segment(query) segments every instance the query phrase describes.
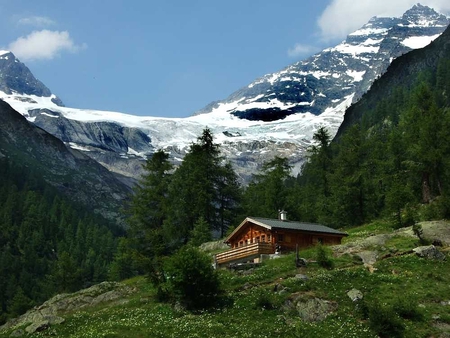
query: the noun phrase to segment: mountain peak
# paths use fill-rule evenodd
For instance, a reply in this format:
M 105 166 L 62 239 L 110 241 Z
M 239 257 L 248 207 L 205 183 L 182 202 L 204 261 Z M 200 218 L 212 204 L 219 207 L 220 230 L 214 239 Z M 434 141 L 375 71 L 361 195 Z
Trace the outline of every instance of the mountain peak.
M 439 13 L 432 8 L 418 3 L 405 12 L 402 17 L 402 21 L 407 21 L 409 25 L 430 27 L 431 26 L 448 26 L 448 18 L 444 15 Z
M 63 106 L 62 102 L 58 97 L 54 96 L 51 92 L 42 82 L 35 78 L 26 65 L 19 61 L 11 51 L 4 50 L 0 50 L 0 91 L 1 91 L 8 95 L 14 94 L 25 95 L 34 95 L 40 97 L 52 97 L 52 101 L 59 106 Z

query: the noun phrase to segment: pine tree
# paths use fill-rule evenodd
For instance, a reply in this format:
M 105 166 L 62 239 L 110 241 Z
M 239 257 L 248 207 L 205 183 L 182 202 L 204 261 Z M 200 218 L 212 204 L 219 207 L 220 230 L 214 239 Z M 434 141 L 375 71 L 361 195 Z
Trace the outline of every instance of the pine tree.
M 432 93 L 429 87 L 426 83 L 421 83 L 414 92 L 412 99 L 412 105 L 408 111 L 404 114 L 400 125 L 404 133 L 405 137 L 406 151 L 408 155 L 409 163 L 409 169 L 417 173 L 417 179 L 421 186 L 422 198 L 422 203 L 428 203 L 437 195 L 441 195 L 443 191 L 443 187 L 441 179 L 441 174 L 443 170 L 444 154 L 448 153 L 448 143 L 449 139 L 448 132 L 442 128 L 445 123 L 446 117 L 442 110 L 437 107 Z
M 139 256 L 143 260 L 142 264 L 146 266 L 145 260 L 162 254 L 167 251 L 167 242 L 165 239 L 163 224 L 168 216 L 168 188 L 171 178 L 172 165 L 169 161 L 169 155 L 160 150 L 153 154 L 153 156 L 146 161 L 144 168 L 146 173 L 143 177 L 136 189 L 129 208 L 127 212 L 129 215 L 128 221 L 129 227 L 129 233 Z
M 262 169 L 262 173 L 253 176 L 252 180 L 244 193 L 243 201 L 244 205 L 244 211 L 249 215 L 255 215 L 261 217 L 268 217 L 270 218 L 277 217 L 279 211 L 286 208 L 288 201 L 288 188 L 286 184 L 290 174 L 291 168 L 287 159 L 276 156 L 275 158 L 265 163 Z
M 190 233 L 190 237 L 188 245 L 189 244 L 190 244 L 194 246 L 199 246 L 204 243 L 212 240 L 212 238 L 209 224 L 207 223 L 203 217 L 200 217 L 196 223 L 195 223 L 193 228 Z
M 230 223 L 235 213 L 239 196 L 237 184 L 237 178 L 229 164 L 222 165 L 223 160 L 220 154 L 219 146 L 213 142 L 213 135 L 209 129 L 205 129 L 196 143 L 192 144 L 182 163 L 173 175 L 173 179 L 169 187 L 170 215 L 167 224 L 172 237 L 176 239 L 175 246 L 187 243 L 192 229 L 199 218 L 203 217 L 206 223 L 210 225 L 210 231 L 217 229 L 223 233 Z
M 335 223 L 341 226 L 362 224 L 365 219 L 365 201 L 366 197 L 364 189 L 365 171 L 363 164 L 364 156 L 361 131 L 359 125 L 353 125 L 347 132 L 343 138 L 339 151 L 333 163 L 336 167 L 331 177 L 333 183 L 332 192 L 332 201 L 333 216 Z

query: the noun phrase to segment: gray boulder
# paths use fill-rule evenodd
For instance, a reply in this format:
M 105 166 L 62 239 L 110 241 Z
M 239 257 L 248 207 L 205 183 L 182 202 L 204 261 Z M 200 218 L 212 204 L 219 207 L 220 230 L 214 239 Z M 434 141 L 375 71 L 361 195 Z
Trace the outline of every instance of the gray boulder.
M 307 275 L 301 274 L 297 274 L 296 276 L 295 274 L 295 279 L 305 281 L 309 280 L 309 277 Z
M 348 297 L 354 302 L 358 301 L 362 299 L 363 299 L 363 295 L 361 291 L 357 289 L 354 288 L 347 292 Z
M 441 252 L 433 245 L 428 245 L 430 246 L 421 246 L 413 249 L 417 256 L 424 258 L 435 260 L 438 260 L 442 261 L 446 259 L 446 256 Z
M 305 301 L 301 301 L 297 303 L 296 308 L 300 317 L 305 321 L 310 322 L 318 322 L 323 320 L 331 313 L 337 308 L 337 303 L 317 298 L 313 298 Z
M 312 298 L 306 297 L 300 293 L 296 293 L 291 295 L 285 303 L 283 307 L 286 312 L 296 311 L 301 319 L 306 322 L 319 322 L 323 320 L 334 311 L 338 308 L 338 303 L 318 298 Z

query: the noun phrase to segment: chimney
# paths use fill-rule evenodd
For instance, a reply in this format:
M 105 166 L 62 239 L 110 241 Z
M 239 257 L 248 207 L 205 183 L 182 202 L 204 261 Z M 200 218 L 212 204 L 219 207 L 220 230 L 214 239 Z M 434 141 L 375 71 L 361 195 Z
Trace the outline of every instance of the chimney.
M 283 210 L 279 212 L 279 220 L 283 221 L 287 221 L 287 212 Z

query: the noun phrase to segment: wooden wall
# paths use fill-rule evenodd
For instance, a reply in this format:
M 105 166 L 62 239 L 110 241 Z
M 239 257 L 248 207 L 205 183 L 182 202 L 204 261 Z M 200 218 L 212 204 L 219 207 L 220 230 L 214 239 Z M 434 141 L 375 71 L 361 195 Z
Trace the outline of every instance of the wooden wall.
M 244 226 L 243 226 L 241 230 L 233 236 L 229 243 L 232 249 L 258 242 L 265 242 L 275 244 L 280 247 L 281 251 L 292 251 L 296 249 L 296 244 L 300 248 L 309 247 L 321 243 L 325 245 L 332 245 L 341 243 L 342 236 L 338 236 L 329 234 L 302 232 L 293 230 L 283 229 L 269 230 L 261 226 L 250 223 Z
M 271 231 L 263 227 L 250 223 L 247 225 L 242 227 L 242 229 L 237 233 L 235 235 L 230 242 L 231 248 L 235 248 L 254 243 L 259 242 L 275 243 Z

